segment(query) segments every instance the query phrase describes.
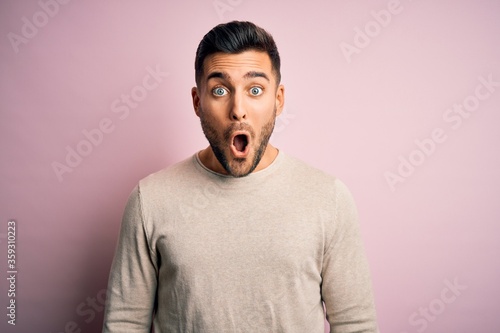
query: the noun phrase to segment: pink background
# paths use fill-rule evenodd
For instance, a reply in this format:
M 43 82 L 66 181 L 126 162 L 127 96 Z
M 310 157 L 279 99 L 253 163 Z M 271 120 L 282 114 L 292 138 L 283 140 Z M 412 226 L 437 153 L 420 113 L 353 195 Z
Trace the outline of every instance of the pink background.
M 478 88 L 480 100 L 474 97 L 481 78 L 500 83 L 500 1 L 467 1 L 462 0 L 430 1 L 421 0 L 381 1 L 190 0 L 186 1 L 72 1 L 47 7 L 52 15 L 45 14 L 38 1 L 3 0 L 0 5 L 0 115 L 0 253 L 1 257 L 0 324 L 1 332 L 99 332 L 103 320 L 99 297 L 103 296 L 125 202 L 136 181 L 148 174 L 187 157 L 207 145 L 191 106 L 190 89 L 194 84 L 194 54 L 199 40 L 216 24 L 234 19 L 252 20 L 274 34 L 282 57 L 282 75 L 287 97 L 285 112 L 278 120 L 272 142 L 281 149 L 343 179 L 352 190 L 359 209 L 362 232 L 373 277 L 380 331 L 384 333 L 443 332 L 500 332 L 500 220 L 499 85 Z M 7 221 L 17 220 L 17 326 L 7 325 L 6 243 Z M 68 146 L 74 150 L 79 145 L 87 153 L 77 165 L 58 179 L 52 163 L 64 164 Z M 89 148 L 82 130 L 95 130 L 104 119 L 112 129 Z M 153 90 L 141 88 L 149 69 L 165 72 Z M 462 102 L 474 110 L 463 119 L 447 110 Z M 125 114 L 121 95 L 134 93 L 137 104 Z M 437 127 L 441 143 L 428 143 Z M 349 56 L 341 50 L 348 44 L 357 50 Z M 417 167 L 400 166 L 401 159 L 411 160 Z M 396 180 L 391 186 L 386 177 L 389 171 Z M 36 22 L 35 32 L 24 26 Z M 415 140 L 428 144 L 420 149 Z M 366 27 L 369 35 L 359 37 Z M 449 284 L 460 285 L 452 291 Z

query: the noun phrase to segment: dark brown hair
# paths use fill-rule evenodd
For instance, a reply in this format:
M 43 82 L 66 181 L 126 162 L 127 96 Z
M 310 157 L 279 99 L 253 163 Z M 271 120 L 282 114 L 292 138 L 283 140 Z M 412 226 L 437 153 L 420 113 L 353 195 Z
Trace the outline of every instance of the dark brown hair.
M 198 87 L 204 70 L 204 61 L 206 57 L 212 54 L 221 52 L 231 54 L 237 54 L 249 50 L 253 50 L 265 52 L 269 55 L 272 65 L 273 72 L 276 76 L 277 85 L 281 81 L 280 64 L 280 58 L 278 50 L 273 38 L 267 31 L 251 22 L 245 21 L 233 21 L 231 22 L 217 25 L 204 36 L 197 48 L 195 62 L 195 77 Z

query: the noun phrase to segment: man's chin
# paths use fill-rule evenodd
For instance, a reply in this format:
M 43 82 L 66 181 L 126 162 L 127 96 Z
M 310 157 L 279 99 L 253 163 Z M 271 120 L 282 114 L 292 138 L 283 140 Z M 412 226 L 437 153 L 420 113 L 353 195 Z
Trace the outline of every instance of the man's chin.
M 248 158 L 233 158 L 229 161 L 229 165 L 226 168 L 226 170 L 230 176 L 232 176 L 238 178 L 244 177 L 252 173 L 255 168 L 255 167 L 252 163 L 252 161 Z
M 239 178 L 247 176 L 254 171 L 258 164 L 259 164 L 263 154 L 259 150 L 255 150 L 250 148 L 245 157 L 236 157 L 232 154 L 230 150 L 222 151 L 224 150 L 215 149 L 212 145 L 212 150 L 215 156 L 220 164 L 229 176 Z

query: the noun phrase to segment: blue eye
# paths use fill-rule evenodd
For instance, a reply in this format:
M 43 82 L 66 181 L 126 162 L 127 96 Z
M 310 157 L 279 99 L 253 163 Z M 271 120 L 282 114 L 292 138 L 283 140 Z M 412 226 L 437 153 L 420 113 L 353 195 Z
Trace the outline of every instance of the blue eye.
M 263 91 L 262 88 L 258 87 L 252 87 L 250 90 L 251 95 L 256 96 L 261 95 Z
M 221 87 L 217 87 L 212 90 L 212 91 L 214 95 L 219 96 L 223 96 L 227 94 L 227 90 Z

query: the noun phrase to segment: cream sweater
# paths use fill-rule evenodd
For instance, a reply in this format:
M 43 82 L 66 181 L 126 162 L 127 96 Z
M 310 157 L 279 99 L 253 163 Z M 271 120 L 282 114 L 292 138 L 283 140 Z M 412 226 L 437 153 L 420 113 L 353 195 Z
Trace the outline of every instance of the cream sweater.
M 103 332 L 124 333 L 149 332 L 153 326 L 155 333 L 255 332 L 324 333 L 324 304 L 332 332 L 377 332 L 375 312 L 369 271 L 359 233 L 356 209 L 349 191 L 342 182 L 291 157 L 280 151 L 274 162 L 266 168 L 242 178 L 221 175 L 204 168 L 197 155 L 142 179 L 130 196 L 124 215 L 116 252 L 111 271 Z

